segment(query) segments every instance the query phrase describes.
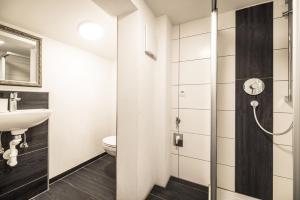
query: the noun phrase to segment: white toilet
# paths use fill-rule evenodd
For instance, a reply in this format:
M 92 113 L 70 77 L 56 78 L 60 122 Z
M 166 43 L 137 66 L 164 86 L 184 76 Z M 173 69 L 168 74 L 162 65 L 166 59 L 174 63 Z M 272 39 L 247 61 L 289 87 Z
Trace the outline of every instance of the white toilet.
M 103 137 L 103 141 L 102 139 L 104 149 L 108 154 L 112 156 L 116 156 L 116 136 L 109 136 L 104 138 Z

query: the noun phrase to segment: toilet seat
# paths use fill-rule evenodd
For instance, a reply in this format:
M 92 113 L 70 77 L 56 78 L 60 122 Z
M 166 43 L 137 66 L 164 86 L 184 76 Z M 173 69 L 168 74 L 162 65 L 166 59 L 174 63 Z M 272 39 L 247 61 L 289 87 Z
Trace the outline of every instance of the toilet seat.
M 115 148 L 116 148 L 116 136 L 111 136 L 103 138 L 103 139 L 102 142 L 103 140 L 103 145 L 108 147 Z

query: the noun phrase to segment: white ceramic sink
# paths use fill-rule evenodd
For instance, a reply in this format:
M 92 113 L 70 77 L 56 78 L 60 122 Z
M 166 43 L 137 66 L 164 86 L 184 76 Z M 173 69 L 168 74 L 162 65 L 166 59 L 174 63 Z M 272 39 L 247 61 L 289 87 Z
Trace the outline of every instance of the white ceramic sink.
M 0 113 L 0 131 L 11 131 L 12 135 L 15 135 L 24 133 L 28 128 L 33 127 L 40 124 L 48 119 L 51 113 L 51 110 L 47 109 L 30 109 L 26 110 L 16 110 L 18 111 Z

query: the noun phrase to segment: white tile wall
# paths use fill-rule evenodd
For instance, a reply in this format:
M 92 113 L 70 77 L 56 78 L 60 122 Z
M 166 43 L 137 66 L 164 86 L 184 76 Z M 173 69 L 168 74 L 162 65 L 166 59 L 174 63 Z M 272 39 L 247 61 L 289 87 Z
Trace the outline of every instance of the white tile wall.
M 235 84 L 233 83 L 229 84 L 218 84 L 217 87 L 217 109 L 220 110 L 235 110 Z
M 171 94 L 172 92 L 172 97 L 171 102 L 172 102 L 171 104 L 172 108 L 178 108 L 178 86 L 174 86 L 170 87 L 172 88 Z
M 224 56 L 231 55 L 235 55 L 235 28 L 229 28 L 231 29 L 227 29 L 219 31 L 218 32 L 218 56 Z
M 273 200 L 293 200 L 293 183 L 291 179 L 284 178 L 275 176 L 273 178 Z
M 171 85 L 178 85 L 178 76 L 179 70 L 178 72 L 179 68 L 179 64 L 177 61 L 176 63 L 172 63 L 171 66 Z
M 220 13 L 219 12 L 218 19 L 218 30 L 226 29 L 235 27 L 235 11 L 228 11 L 230 12 Z
M 173 142 L 174 140 L 173 141 L 174 137 L 174 133 L 179 133 L 176 131 L 171 131 L 170 134 L 170 144 L 171 150 L 170 148 L 171 154 L 178 155 L 179 153 L 179 148 L 172 144 L 175 142 Z
M 171 35 L 172 40 L 179 39 L 179 25 L 176 25 L 172 27 L 172 37 Z
M 210 32 L 210 17 L 209 17 L 207 18 L 206 18 L 195 20 L 185 23 L 180 26 L 180 37 L 187 37 Z
M 273 80 L 277 81 L 278 80 L 288 80 L 288 49 L 280 49 L 278 50 L 274 50 L 273 53 L 273 72 L 274 72 L 273 76 Z
M 217 111 L 217 130 L 218 137 L 232 138 L 233 140 L 235 137 L 235 111 Z
M 181 122 L 180 127 L 180 131 L 184 132 L 193 133 L 197 133 L 201 134 L 210 135 L 210 110 L 204 110 L 186 109 L 180 109 L 180 116 Z
M 217 170 L 218 178 L 217 183 L 218 187 L 232 191 L 235 191 L 235 169 L 234 167 L 218 164 L 217 166 Z
M 275 133 L 281 132 L 286 130 L 289 127 L 293 120 L 293 114 L 283 113 L 274 113 L 273 116 L 273 129 Z M 290 132 L 284 135 L 277 136 L 273 137 L 274 143 L 279 144 L 292 146 L 293 145 L 292 140 L 293 139 L 292 130 L 290 130 Z
M 183 133 L 183 137 L 184 141 L 183 146 L 182 148 L 179 148 L 179 154 L 185 156 L 199 159 L 207 161 L 210 161 L 210 136 L 208 135 L 201 135 L 197 134 Z
M 273 112 L 283 112 L 292 113 L 293 111 L 292 107 L 287 103 L 285 102 L 285 98 L 288 94 L 288 81 L 275 81 L 273 84 Z
M 258 199 L 244 195 L 237 193 L 222 189 L 217 189 L 217 199 L 220 200 L 260 200 Z
M 174 62 L 178 62 L 179 60 L 179 40 L 172 40 L 171 45 L 171 61 Z
M 184 85 L 179 87 L 179 108 L 183 108 L 202 109 L 210 109 L 210 85 L 206 84 L 202 84 L 204 85 Z
M 227 56 L 223 57 L 219 57 L 218 60 L 218 70 L 217 83 L 234 83 L 235 81 L 235 56 Z
M 273 165 L 274 175 L 292 179 L 293 177 L 293 160 L 292 147 L 288 146 L 278 145 L 273 145 Z
M 191 37 L 185 38 L 180 39 L 180 59 L 181 61 L 208 58 L 210 57 L 210 34 L 208 33 L 209 34 L 204 34 Z
M 276 49 L 288 48 L 288 22 L 287 18 L 283 17 L 279 18 L 274 19 L 273 28 L 274 29 L 273 36 L 273 48 Z
M 170 123 L 172 123 L 170 125 L 171 131 L 177 131 L 176 125 L 175 121 L 176 123 L 176 117 L 178 117 L 179 110 L 177 109 L 171 109 L 170 111 L 171 115 L 171 119 Z
M 217 140 L 217 144 L 218 148 L 217 149 L 218 163 L 230 166 L 235 166 L 235 141 L 234 139 L 220 138 L 220 136 Z
M 210 59 L 201 59 L 203 60 L 198 60 L 181 62 L 180 65 L 180 84 L 199 84 L 210 83 Z
M 186 180 L 189 180 L 196 183 L 208 186 L 210 183 L 210 162 L 200 160 L 196 159 L 188 158 L 189 157 L 180 156 L 179 161 L 179 174 L 180 178 L 182 178 Z
M 171 154 L 171 175 L 175 177 L 178 177 L 178 162 L 179 156 L 177 155 Z
M 288 10 L 288 7 L 284 0 L 274 0 L 273 11 L 273 17 L 275 18 L 282 17 L 282 13 Z

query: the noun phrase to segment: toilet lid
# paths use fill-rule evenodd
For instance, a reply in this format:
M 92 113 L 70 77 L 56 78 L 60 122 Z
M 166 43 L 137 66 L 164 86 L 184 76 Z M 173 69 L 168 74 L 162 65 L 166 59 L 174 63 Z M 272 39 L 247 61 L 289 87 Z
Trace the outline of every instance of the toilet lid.
M 111 146 L 111 147 L 115 147 L 116 145 L 116 136 L 108 136 L 110 137 L 105 137 L 103 140 L 104 145 Z

